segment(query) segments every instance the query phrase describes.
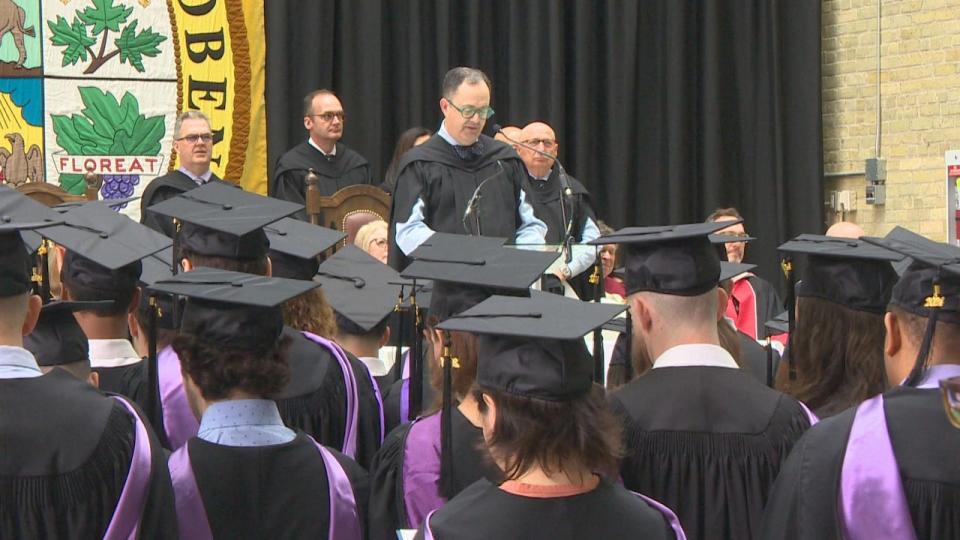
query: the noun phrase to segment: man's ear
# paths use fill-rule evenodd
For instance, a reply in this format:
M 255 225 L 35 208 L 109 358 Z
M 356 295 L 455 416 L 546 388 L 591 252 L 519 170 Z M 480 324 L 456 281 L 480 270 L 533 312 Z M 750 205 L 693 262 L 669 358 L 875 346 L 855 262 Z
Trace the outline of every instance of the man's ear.
M 717 319 L 718 321 L 722 320 L 725 316 L 727 307 L 729 300 L 729 296 L 727 292 L 721 287 L 717 287 L 718 304 L 717 307 Z
M 95 371 L 91 370 L 87 378 L 87 382 L 93 387 L 99 389 L 99 373 Z
M 128 329 L 132 339 L 136 340 L 140 335 L 140 329 L 139 322 L 137 321 L 135 312 L 132 311 L 127 314 Z
M 21 331 L 21 335 L 25 336 L 31 333 L 35 327 L 39 317 L 42 306 L 42 299 L 37 295 L 29 295 L 27 309 Z
M 142 289 L 138 286 L 136 286 L 131 301 L 127 307 L 127 313 L 130 314 L 134 313 L 139 306 L 140 300 L 142 293 Z
M 629 300 L 632 318 L 635 326 L 646 331 L 651 331 L 653 323 L 653 312 L 650 304 L 643 299 L 640 295 L 633 295 Z
M 180 263 L 181 269 L 182 267 L 183 272 L 188 272 L 192 270 L 193 268 L 192 263 L 186 258 L 182 258 Z
M 884 316 L 884 326 L 885 330 L 884 347 L 884 351 L 887 357 L 892 357 L 899 353 L 903 346 L 902 326 L 896 314 L 892 312 L 887 312 Z
M 389 325 L 386 325 L 383 333 L 378 342 L 380 348 L 384 347 L 390 341 L 391 333 L 392 335 L 391 329 Z

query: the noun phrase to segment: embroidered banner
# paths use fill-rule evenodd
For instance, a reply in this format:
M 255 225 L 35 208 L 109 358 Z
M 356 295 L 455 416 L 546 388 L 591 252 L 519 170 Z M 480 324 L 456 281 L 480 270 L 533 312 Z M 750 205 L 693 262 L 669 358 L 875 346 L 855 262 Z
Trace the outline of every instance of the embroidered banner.
M 152 179 L 179 166 L 172 151 L 174 121 L 179 111 L 200 110 L 210 118 L 214 137 L 212 168 L 218 175 L 256 192 L 266 193 L 266 124 L 264 107 L 265 47 L 262 0 L 0 0 L 0 180 L 12 184 L 47 181 L 79 195 L 83 189 L 83 174 L 89 171 L 103 175 L 102 199 L 137 196 Z M 138 219 L 139 204 L 134 202 L 122 211 Z

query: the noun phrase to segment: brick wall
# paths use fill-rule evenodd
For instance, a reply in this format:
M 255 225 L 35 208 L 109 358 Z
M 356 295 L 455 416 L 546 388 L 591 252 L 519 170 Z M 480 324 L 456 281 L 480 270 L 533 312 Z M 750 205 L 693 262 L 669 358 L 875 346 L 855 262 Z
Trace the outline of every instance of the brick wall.
M 947 232 L 944 151 L 960 149 L 960 0 L 881 0 L 881 156 L 887 158 L 887 203 L 883 206 L 868 206 L 865 202 L 864 160 L 875 155 L 876 127 L 876 46 L 877 0 L 823 0 L 822 62 L 824 167 L 827 174 L 824 190 L 855 190 L 857 194 L 856 210 L 845 215 L 845 219 L 859 223 L 870 235 L 882 235 L 899 224 L 940 241 L 946 240 Z M 827 210 L 828 225 L 840 218 Z M 843 176 L 830 176 L 830 173 L 847 173 Z

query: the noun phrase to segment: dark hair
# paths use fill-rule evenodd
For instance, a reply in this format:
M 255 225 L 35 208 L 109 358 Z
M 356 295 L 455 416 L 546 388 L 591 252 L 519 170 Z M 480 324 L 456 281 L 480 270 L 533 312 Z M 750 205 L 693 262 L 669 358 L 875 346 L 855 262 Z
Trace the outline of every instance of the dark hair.
M 728 208 L 719 208 L 717 209 L 707 217 L 706 222 L 713 222 L 717 220 L 722 217 L 731 217 L 737 219 L 742 219 L 742 216 L 736 208 L 730 207 Z
M 212 256 L 200 254 L 189 250 L 181 250 L 181 259 L 187 259 L 195 267 L 206 267 L 224 270 L 265 276 L 267 272 L 267 258 L 263 257 L 252 259 L 238 259 L 230 257 Z
M 471 84 L 485 83 L 492 95 L 492 83 L 487 75 L 479 69 L 467 67 L 456 67 L 451 69 L 445 74 L 441 87 L 441 96 L 445 98 L 449 99 L 464 82 Z
M 138 288 L 136 281 L 119 279 L 113 281 L 113 287 L 109 289 L 94 288 L 85 286 L 61 275 L 61 285 L 69 294 L 69 298 L 74 301 L 112 301 L 113 303 L 103 307 L 99 307 L 83 311 L 103 317 L 113 317 L 123 315 L 127 313 L 134 296 Z
M 481 414 L 487 414 L 487 407 L 482 395 L 487 394 L 496 404 L 497 414 L 492 436 L 487 442 L 491 455 L 498 459 L 504 470 L 505 479 L 514 481 L 536 465 L 548 473 L 569 472 L 575 468 L 583 468 L 616 477 L 618 461 L 622 454 L 621 426 L 607 406 L 604 389 L 595 384 L 588 394 L 569 401 L 550 401 L 510 394 L 498 390 L 475 387 L 474 394 Z
M 336 96 L 333 91 L 326 89 L 319 89 L 311 92 L 306 95 L 303 100 L 303 116 L 305 117 L 311 115 L 313 112 L 312 103 L 315 97 L 322 95 L 333 95 L 335 98 Z
M 896 315 L 899 322 L 904 329 L 904 333 L 913 345 L 920 347 L 929 322 L 929 318 L 910 312 L 897 305 L 889 305 L 888 310 Z M 934 354 L 934 349 L 945 348 L 950 351 L 960 345 L 960 326 L 940 319 L 936 326 L 930 355 Z
M 189 335 L 180 335 L 174 339 L 172 346 L 179 357 L 183 372 L 189 375 L 198 387 L 203 397 L 208 400 L 225 399 L 232 390 L 241 390 L 258 396 L 269 397 L 280 392 L 286 385 L 290 376 L 290 370 L 285 356 L 290 340 L 284 337 L 265 350 L 257 351 L 241 350 L 207 342 L 201 338 Z
M 383 336 L 389 321 L 389 317 L 385 317 L 369 330 L 365 330 L 359 325 L 335 310 L 333 310 L 337 326 L 337 332 L 340 334 L 348 335 L 363 339 L 372 340 L 376 340 Z
M 425 135 L 430 135 L 433 133 L 426 128 L 418 126 L 408 129 L 401 134 L 396 143 L 392 157 L 385 174 L 384 179 L 384 187 L 391 191 L 395 186 L 397 177 L 400 171 L 398 169 L 401 157 L 409 150 L 414 147 L 416 140 Z
M 455 397 L 468 395 L 475 382 L 477 370 L 477 335 L 468 332 L 456 331 L 442 331 L 445 335 L 449 335 L 451 355 L 459 359 L 459 368 L 452 369 L 452 392 Z M 442 403 L 443 371 L 439 365 L 431 365 L 431 386 L 440 391 L 433 406 L 434 409 L 438 409 Z M 428 317 L 426 326 L 431 332 L 440 322 L 436 317 L 432 315 Z M 434 357 L 430 356 L 432 362 Z
M 149 332 L 150 311 L 152 308 L 148 302 L 141 301 L 134 313 L 134 317 L 137 323 L 144 332 Z M 177 330 L 166 328 L 157 327 L 157 349 L 158 351 L 171 343 L 178 333 Z
M 318 287 L 285 302 L 282 306 L 284 324 L 298 330 L 306 331 L 332 340 L 336 333 L 334 313 L 328 302 L 322 289 Z
M 822 412 L 827 415 L 834 414 L 859 403 L 883 391 L 887 385 L 883 352 L 884 328 L 882 315 L 855 310 L 819 298 L 805 297 L 798 299 L 799 315 L 790 343 L 790 358 L 796 364 L 796 380 L 781 380 L 781 390 L 804 402 L 813 409 L 820 410 L 827 406 Z

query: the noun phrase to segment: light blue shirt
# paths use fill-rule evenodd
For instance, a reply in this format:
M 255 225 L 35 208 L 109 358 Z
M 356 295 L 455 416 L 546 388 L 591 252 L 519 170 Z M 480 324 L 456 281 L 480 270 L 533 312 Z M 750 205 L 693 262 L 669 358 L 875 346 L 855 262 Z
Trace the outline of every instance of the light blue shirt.
M 31 352 L 21 347 L 11 346 L 0 346 L 0 379 L 9 379 L 39 377 L 43 374 L 35 358 Z
M 212 170 L 208 169 L 204 174 L 198 176 L 194 174 L 182 166 L 178 171 L 186 175 L 192 180 L 199 185 L 203 185 L 209 181 L 212 175 Z
M 424 223 L 424 213 L 425 203 L 422 197 L 418 197 L 411 210 L 410 216 L 406 222 L 397 223 L 395 238 L 396 243 L 407 256 L 431 236 L 435 231 Z M 516 233 L 516 244 L 544 244 L 547 230 L 546 224 L 534 216 L 533 206 L 526 202 L 525 193 L 521 188 L 519 192 L 519 212 L 521 223 Z M 445 128 L 443 121 L 436 134 L 453 146 L 459 145 Z
M 264 399 L 223 400 L 212 404 L 203 413 L 197 437 L 208 442 L 229 446 L 246 447 L 256 447 L 288 443 L 296 437 L 296 433 L 284 425 L 275 402 Z

